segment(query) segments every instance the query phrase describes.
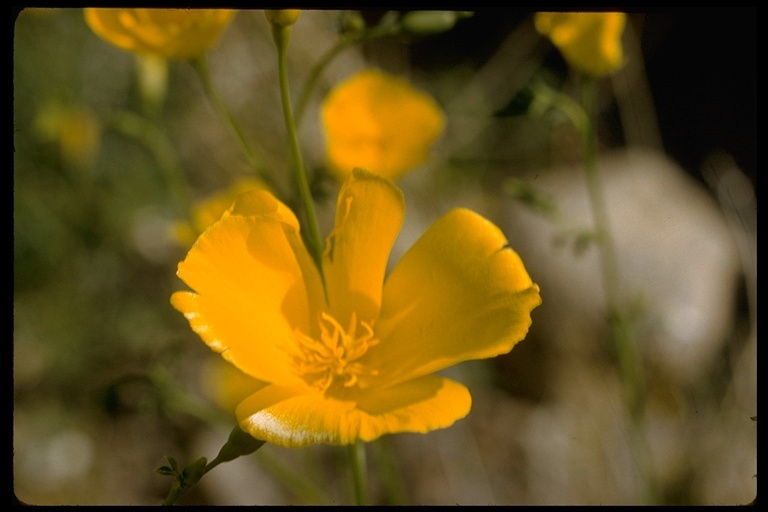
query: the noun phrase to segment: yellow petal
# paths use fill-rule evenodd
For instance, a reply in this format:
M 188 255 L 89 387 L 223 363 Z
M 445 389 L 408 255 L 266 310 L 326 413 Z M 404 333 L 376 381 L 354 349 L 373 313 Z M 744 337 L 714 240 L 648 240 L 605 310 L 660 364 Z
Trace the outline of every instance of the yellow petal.
M 286 347 L 295 343 L 294 328 L 309 332 L 310 318 L 315 318 L 324 307 L 319 277 L 298 235 L 296 217 L 267 191 L 251 191 L 240 196 L 228 213 L 202 235 L 179 266 L 178 274 L 195 292 L 176 292 L 171 299 L 173 306 L 184 314 L 193 330 L 211 347 L 247 374 L 262 381 L 289 384 L 301 382 L 292 372 Z
M 214 403 L 223 411 L 229 414 L 236 409 L 237 405 L 252 394 L 266 386 L 264 382 L 254 379 L 223 359 L 212 354 L 210 359 L 206 361 L 201 372 L 201 388 L 206 397 Z
M 626 22 L 626 14 L 617 12 L 540 12 L 534 17 L 536 29 L 541 33 L 547 36 L 560 51 L 568 63 L 576 69 L 595 76 L 601 76 L 611 74 L 623 66 L 624 62 L 622 37 Z
M 379 371 L 380 385 L 401 381 L 433 372 L 465 360 L 487 358 L 507 352 L 525 336 L 531 323 L 530 311 L 541 303 L 538 286 L 533 284 L 518 255 L 507 245 L 507 241 L 499 229 L 489 221 L 469 210 L 458 209 L 450 212 L 435 222 L 404 256 L 389 276 L 384 288 L 381 315 L 374 328 L 381 342 L 364 356 L 360 362 Z
M 121 49 L 142 54 L 148 54 L 167 58 L 188 59 L 198 56 L 211 48 L 231 21 L 236 11 L 224 9 L 141 9 L 119 8 L 85 8 L 85 21 L 98 36 Z
M 356 313 L 358 320 L 372 323 L 377 316 L 380 308 L 383 283 L 390 251 L 402 224 L 404 213 L 404 203 L 401 191 L 390 181 L 364 171 L 357 170 L 343 186 L 338 198 L 334 231 L 328 237 L 323 258 L 323 267 L 330 310 L 333 317 L 343 325 L 348 325 L 352 312 Z
M 407 81 L 378 70 L 366 70 L 355 75 L 332 90 L 323 103 L 321 111 L 330 170 L 341 180 L 349 176 L 354 168 L 360 167 L 394 180 L 404 173 L 426 162 L 432 145 L 443 132 L 445 121 L 439 105 L 428 95 L 412 87 Z
M 424 433 L 449 426 L 469 412 L 471 405 L 471 396 L 464 386 L 453 381 L 433 375 L 424 377 L 382 390 L 369 390 L 357 401 L 345 401 L 326 397 L 320 393 L 304 394 L 300 390 L 275 386 L 270 386 L 253 394 L 237 407 L 237 417 L 241 428 L 256 438 L 275 444 L 288 447 L 297 447 L 318 443 L 338 445 L 351 443 L 357 440 L 371 441 L 383 435 L 402 432 Z
M 218 192 L 203 200 L 196 202 L 191 211 L 191 223 L 178 223 L 175 227 L 174 235 L 177 242 L 186 248 L 191 247 L 197 237 L 201 234 L 210 226 L 220 219 L 224 213 L 230 208 L 238 195 L 250 190 L 267 188 L 263 181 L 253 178 L 241 178 L 226 189 Z

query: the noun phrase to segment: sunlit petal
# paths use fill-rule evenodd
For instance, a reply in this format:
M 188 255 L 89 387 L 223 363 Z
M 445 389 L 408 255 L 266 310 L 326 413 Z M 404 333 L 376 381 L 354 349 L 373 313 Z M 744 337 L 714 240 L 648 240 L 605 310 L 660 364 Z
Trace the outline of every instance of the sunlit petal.
M 177 292 L 172 297 L 172 305 L 184 313 L 194 331 L 210 346 L 239 368 L 255 378 L 271 382 L 284 383 L 296 382 L 297 378 L 289 369 L 289 358 L 284 347 L 293 343 L 295 328 L 308 329 L 313 307 L 321 308 L 323 303 L 310 305 L 307 283 L 317 282 L 319 278 L 311 274 L 313 268 L 300 261 L 307 257 L 296 254 L 296 241 L 292 242 L 289 237 L 297 237 L 295 217 L 266 191 L 253 191 L 240 197 L 230 213 L 204 233 L 179 266 L 178 274 L 195 292 Z
M 434 223 L 404 256 L 387 279 L 384 290 L 382 312 L 375 329 L 381 341 L 360 361 L 378 369 L 381 382 L 396 382 L 434 372 L 464 360 L 487 358 L 507 352 L 525 336 L 531 323 L 530 313 L 541 301 L 538 288 L 531 280 L 518 255 L 510 248 L 500 230 L 486 219 L 468 210 L 458 209 L 450 212 Z
M 297 447 L 316 443 L 335 444 L 348 444 L 357 440 L 370 441 L 386 434 L 401 432 L 424 433 L 435 429 L 448 427 L 469 412 L 471 405 L 471 396 L 464 386 L 453 381 L 434 375 L 430 375 L 382 390 L 370 390 L 357 399 L 343 400 L 327 397 L 319 393 L 307 394 L 299 389 L 270 386 L 253 394 L 237 407 L 237 417 L 241 428 L 255 437 L 280 446 Z
M 390 181 L 357 169 L 354 174 L 343 186 L 338 198 L 335 226 L 328 240 L 323 258 L 323 268 L 327 287 L 329 306 L 334 317 L 344 325 L 348 324 L 351 313 L 356 312 L 358 320 L 372 322 L 378 314 L 387 262 L 392 246 L 402 224 L 404 213 L 404 204 L 402 194 Z

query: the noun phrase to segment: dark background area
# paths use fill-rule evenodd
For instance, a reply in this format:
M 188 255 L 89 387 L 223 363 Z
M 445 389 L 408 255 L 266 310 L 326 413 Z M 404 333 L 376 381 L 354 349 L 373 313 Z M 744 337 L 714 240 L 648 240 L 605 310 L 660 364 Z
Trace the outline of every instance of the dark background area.
M 701 179 L 701 166 L 711 151 L 722 150 L 728 152 L 754 184 L 756 179 L 756 62 L 756 40 L 757 8 L 734 8 L 657 9 L 643 12 L 630 10 L 630 17 L 639 33 L 649 83 L 656 110 L 660 132 L 666 152 L 696 178 Z M 480 8 L 472 17 L 460 22 L 449 32 L 425 39 L 412 46 L 413 64 L 419 66 L 452 66 L 468 58 L 482 62 L 491 56 L 514 27 L 530 16 L 529 11 L 496 10 Z M 558 52 L 552 52 L 553 58 L 560 58 Z

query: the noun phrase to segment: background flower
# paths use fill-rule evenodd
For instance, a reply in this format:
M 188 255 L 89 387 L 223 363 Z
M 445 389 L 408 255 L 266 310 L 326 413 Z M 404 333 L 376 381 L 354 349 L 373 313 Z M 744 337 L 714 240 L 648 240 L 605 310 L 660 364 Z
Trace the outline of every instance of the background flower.
M 332 90 L 323 102 L 321 116 L 326 139 L 327 157 L 330 170 L 341 180 L 345 179 L 355 167 L 360 167 L 395 180 L 404 173 L 426 162 L 432 145 L 443 132 L 445 121 L 440 107 L 430 96 L 413 88 L 407 81 L 372 68 L 356 74 Z
M 214 45 L 235 14 L 235 10 L 217 9 L 134 9 L 112 8 L 86 8 L 85 13 L 86 22 L 96 34 L 108 42 L 122 49 L 138 53 L 176 59 L 189 59 L 205 53 Z
M 599 76 L 611 74 L 623 66 L 624 56 L 621 40 L 626 22 L 626 14 L 616 12 L 572 13 L 562 12 L 540 12 L 535 15 L 535 26 L 540 33 L 547 36 L 561 52 L 568 63 L 573 67 L 590 75 Z
M 192 209 L 190 222 L 180 222 L 174 225 L 174 237 L 179 244 L 186 248 L 191 247 L 197 238 L 207 228 L 220 219 L 222 215 L 232 204 L 238 195 L 249 190 L 267 188 L 261 180 L 245 177 L 236 181 L 229 187 L 197 202 Z

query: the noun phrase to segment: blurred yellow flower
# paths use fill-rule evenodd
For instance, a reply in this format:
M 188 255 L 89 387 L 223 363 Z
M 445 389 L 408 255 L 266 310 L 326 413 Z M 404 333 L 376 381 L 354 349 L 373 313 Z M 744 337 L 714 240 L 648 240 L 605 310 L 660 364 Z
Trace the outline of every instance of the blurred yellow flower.
M 245 177 L 235 181 L 230 187 L 194 204 L 191 213 L 191 222 L 179 222 L 174 227 L 174 239 L 185 248 L 191 247 L 197 238 L 210 226 L 220 219 L 222 215 L 232 204 L 238 195 L 249 190 L 266 188 L 265 184 L 258 179 Z
M 50 104 L 42 107 L 36 119 L 36 127 L 41 136 L 49 140 L 53 140 L 58 143 L 61 157 L 64 163 L 75 168 L 86 168 L 91 166 L 97 157 L 101 142 L 101 124 L 93 111 L 87 106 L 83 104 L 69 106 L 65 107 L 60 105 Z
M 193 291 L 174 292 L 170 303 L 187 318 L 192 329 L 214 350 L 248 376 L 269 384 L 253 393 L 235 408 L 240 427 L 256 438 L 288 448 L 316 443 L 345 444 L 399 432 L 424 432 L 449 426 L 469 412 L 472 397 L 463 385 L 434 373 L 463 361 L 491 357 L 507 352 L 526 335 L 531 323 L 531 311 L 542 302 L 538 290 L 498 227 L 468 209 L 454 209 L 435 222 L 403 257 L 385 281 L 388 257 L 405 215 L 402 193 L 390 180 L 357 169 L 343 185 L 338 198 L 335 226 L 327 240 L 322 262 L 325 285 L 300 236 L 298 220 L 291 210 L 268 192 L 260 189 L 240 195 L 218 222 L 206 230 L 179 265 L 177 274 Z
M 428 95 L 413 88 L 407 81 L 378 70 L 368 70 L 359 73 L 334 88 L 323 101 L 321 114 L 326 140 L 327 157 L 330 170 L 342 181 L 348 177 L 354 168 L 359 167 L 395 180 L 404 173 L 426 162 L 432 145 L 442 133 L 445 123 L 443 114 L 438 104 Z
M 538 32 L 548 37 L 559 50 L 570 66 L 590 75 L 601 76 L 612 74 L 624 65 L 623 45 L 621 41 L 626 22 L 626 14 L 618 12 L 540 12 L 535 15 L 535 25 Z
M 231 21 L 236 11 L 225 9 L 165 9 L 143 8 L 85 8 L 85 21 L 96 34 L 108 42 L 122 49 L 137 53 L 175 59 L 191 59 L 208 51 L 217 41 L 223 31 Z

